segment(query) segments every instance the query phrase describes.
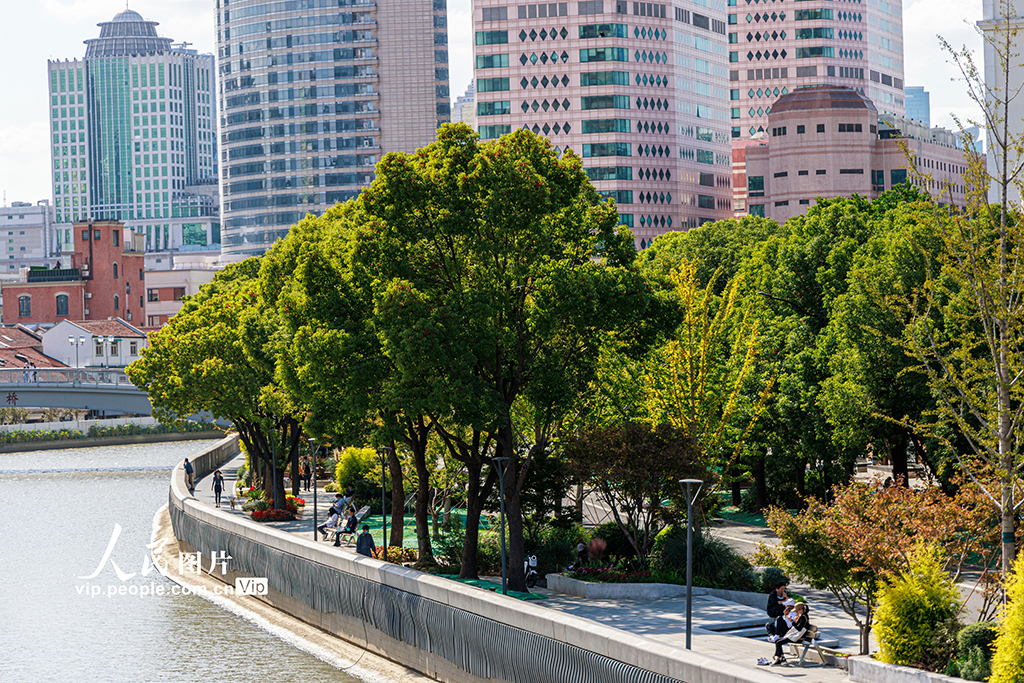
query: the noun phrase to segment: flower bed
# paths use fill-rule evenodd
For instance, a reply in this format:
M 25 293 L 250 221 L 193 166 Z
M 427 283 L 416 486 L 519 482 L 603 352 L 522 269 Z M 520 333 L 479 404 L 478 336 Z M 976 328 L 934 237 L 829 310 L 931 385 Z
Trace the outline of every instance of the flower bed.
M 253 510 L 252 517 L 255 521 L 262 522 L 286 521 L 295 519 L 295 515 L 294 510 L 278 510 L 269 508 L 264 510 Z
M 624 571 L 611 566 L 607 567 L 581 567 L 565 572 L 566 576 L 583 581 L 605 583 L 645 583 L 654 581 L 651 571 Z

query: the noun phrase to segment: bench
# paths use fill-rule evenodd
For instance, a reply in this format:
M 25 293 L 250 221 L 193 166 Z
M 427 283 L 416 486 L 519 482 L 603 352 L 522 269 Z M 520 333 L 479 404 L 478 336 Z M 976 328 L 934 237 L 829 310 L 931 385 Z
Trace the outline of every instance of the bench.
M 822 634 L 815 628 L 803 639 L 794 643 L 789 643 L 791 650 L 794 655 L 798 655 L 798 665 L 803 668 L 809 650 L 814 649 L 817 653 L 822 664 L 826 664 L 825 655 L 840 655 L 839 651 L 833 649 L 822 644 L 823 638 Z M 800 646 L 803 646 L 802 652 Z
M 348 542 L 350 545 L 352 536 L 354 536 L 356 532 L 355 530 L 350 531 L 346 530 L 345 526 L 339 526 L 332 531 L 328 540 L 333 540 L 337 543 L 341 543 L 341 536 L 348 536 Z M 358 528 L 358 523 L 370 512 L 370 506 L 367 505 L 362 507 L 355 515 L 355 518 L 357 522 L 356 528 Z

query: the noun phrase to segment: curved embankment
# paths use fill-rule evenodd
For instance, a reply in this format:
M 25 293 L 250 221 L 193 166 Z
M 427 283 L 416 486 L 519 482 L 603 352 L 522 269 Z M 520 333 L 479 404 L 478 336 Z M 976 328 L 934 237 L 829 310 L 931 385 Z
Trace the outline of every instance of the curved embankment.
M 180 464 L 172 474 L 168 509 L 176 538 L 183 548 L 201 552 L 206 559 L 222 551 L 231 558 L 223 575 L 219 566 L 212 576 L 234 586 L 236 579 L 267 578 L 268 592 L 259 599 L 284 613 L 437 680 L 455 683 L 503 681 L 510 683 L 742 683 L 776 683 L 776 677 L 666 645 L 583 619 L 388 563 L 323 546 L 199 503 L 186 491 Z M 198 476 L 205 475 L 237 454 L 237 440 L 231 436 L 192 458 Z

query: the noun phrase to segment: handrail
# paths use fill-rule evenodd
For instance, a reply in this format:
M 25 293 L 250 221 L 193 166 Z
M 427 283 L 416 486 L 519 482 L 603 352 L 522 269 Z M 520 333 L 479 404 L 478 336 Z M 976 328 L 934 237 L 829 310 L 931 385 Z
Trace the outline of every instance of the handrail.
M 80 387 L 85 386 L 134 388 L 124 371 L 118 368 L 16 368 L 1 368 L 0 373 L 0 385 L 50 386 L 55 385 Z

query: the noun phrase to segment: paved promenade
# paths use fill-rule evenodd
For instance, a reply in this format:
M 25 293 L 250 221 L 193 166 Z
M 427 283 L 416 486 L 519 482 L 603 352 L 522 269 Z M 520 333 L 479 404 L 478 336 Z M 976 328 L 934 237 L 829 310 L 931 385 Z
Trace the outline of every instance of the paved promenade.
M 712 657 L 784 677 L 811 683 L 846 683 L 847 672 L 810 661 L 810 654 L 804 668 L 797 667 L 796 660 L 786 647 L 787 665 L 774 667 L 759 666 L 755 663 L 761 657 L 772 659 L 774 646 L 764 640 L 715 632 L 745 622 L 762 624 L 768 620 L 765 611 L 711 596 L 693 596 L 693 650 Z M 538 588 L 533 590 L 545 594 L 546 598 L 531 605 L 568 613 L 679 648 L 685 647 L 685 598 L 646 600 L 616 600 L 579 598 Z M 859 636 L 855 622 L 837 608 L 810 598 L 812 619 L 826 638 L 839 640 L 839 649 L 854 653 L 858 651 Z M 271 523 L 277 528 L 312 538 L 312 494 L 303 494 L 308 509 L 299 520 Z M 210 476 L 197 482 L 195 494 L 198 500 L 212 506 L 214 502 Z M 234 492 L 235 471 L 244 461 L 241 456 L 222 467 L 227 493 Z M 320 488 L 321 516 L 335 496 Z M 222 511 L 242 515 L 240 503 L 233 512 L 227 502 L 231 495 L 224 495 L 222 503 Z M 337 552 L 354 552 L 354 548 L 342 546 Z

